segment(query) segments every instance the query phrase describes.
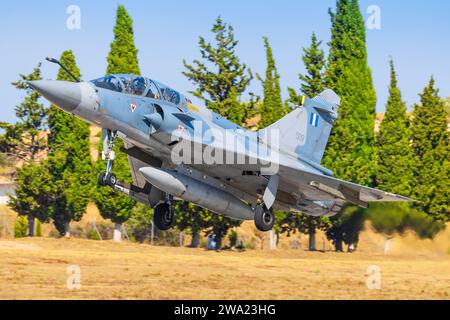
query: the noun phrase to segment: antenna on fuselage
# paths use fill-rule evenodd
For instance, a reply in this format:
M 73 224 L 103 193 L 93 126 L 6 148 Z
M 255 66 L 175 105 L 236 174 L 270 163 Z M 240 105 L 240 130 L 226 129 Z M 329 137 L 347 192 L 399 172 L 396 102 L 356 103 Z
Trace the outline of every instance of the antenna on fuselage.
M 54 58 L 48 57 L 46 57 L 46 60 L 52 63 L 56 63 L 57 64 L 70 76 L 77 82 L 80 82 L 80 79 L 79 79 L 70 72 L 60 61 Z

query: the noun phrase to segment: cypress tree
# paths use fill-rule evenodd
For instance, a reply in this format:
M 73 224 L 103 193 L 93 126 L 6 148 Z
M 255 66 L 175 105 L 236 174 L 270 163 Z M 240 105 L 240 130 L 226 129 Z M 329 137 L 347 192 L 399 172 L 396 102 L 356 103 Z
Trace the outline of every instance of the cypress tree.
M 357 0 L 338 0 L 336 13 L 330 12 L 332 23 L 332 32 L 328 62 L 328 67 L 326 73 L 328 87 L 334 90 L 342 99 L 339 111 L 339 118 L 334 124 L 323 161 L 324 165 L 334 171 L 337 177 L 365 185 L 372 185 L 375 170 L 374 131 L 376 96 L 373 86 L 371 72 L 367 64 L 367 58 L 364 23 L 359 8 Z
M 401 93 L 397 83 L 397 77 L 392 58 L 390 61 L 390 78 L 389 97 L 386 106 L 386 111 L 383 119 L 380 125 L 380 129 L 376 138 L 377 163 L 376 186 L 383 190 L 407 196 L 411 196 L 411 186 L 413 178 L 412 163 L 412 154 L 409 139 L 410 135 L 409 128 L 409 120 L 406 111 L 406 106 L 401 97 Z M 376 204 L 374 203 L 365 211 L 372 224 L 377 231 L 385 233 L 388 237 L 394 232 L 403 232 L 408 226 L 410 218 L 414 213 L 409 203 L 398 203 Z
M 301 82 L 301 93 L 309 97 L 314 97 L 322 92 L 325 88 L 324 70 L 325 66 L 325 58 L 324 51 L 320 49 L 321 41 L 319 42 L 314 32 L 311 37 L 311 44 L 309 48 L 303 48 L 303 53 L 302 57 L 307 73 L 298 75 Z M 330 226 L 329 217 L 314 217 L 303 214 L 298 214 L 291 216 L 287 216 L 283 219 L 278 220 L 282 223 L 281 232 L 289 232 L 297 230 L 303 233 L 308 234 L 309 238 L 309 250 L 312 251 L 316 250 L 316 240 L 315 242 L 316 229 L 320 229 L 326 231 Z M 301 96 L 297 95 L 294 89 L 288 88 L 290 96 L 290 101 L 296 105 L 301 105 Z
M 326 85 L 337 93 L 341 98 L 341 105 L 339 111 L 339 119 L 335 121 L 324 156 L 323 165 L 333 170 L 337 177 L 357 183 L 370 186 L 374 185 L 374 176 L 376 171 L 375 142 L 374 130 L 375 116 L 376 96 L 373 86 L 371 72 L 368 66 L 364 23 L 357 0 L 338 0 L 335 14 L 329 11 L 332 23 L 330 49 L 326 74 Z M 359 210 L 348 208 L 345 213 L 331 218 L 332 227 L 327 234 L 335 244 L 336 250 L 342 251 L 342 241 L 349 245 L 349 249 L 356 246 L 359 232 L 363 226 L 362 222 L 363 218 Z
M 302 49 L 304 53 L 302 59 L 305 65 L 308 74 L 304 75 L 300 74 L 299 79 L 303 82 L 301 86 L 301 90 L 305 96 L 313 97 L 321 93 L 325 88 L 324 69 L 326 64 L 324 51 L 320 47 L 322 41 L 318 41 L 318 40 L 314 32 L 311 37 L 311 47 Z
M 114 39 L 110 46 L 110 51 L 107 59 L 108 65 L 106 73 L 109 74 L 118 74 L 122 73 L 129 74 L 140 75 L 140 70 L 137 57 L 138 51 L 134 43 L 134 35 L 132 18 L 131 18 L 123 5 L 119 5 L 117 11 L 116 20 L 116 24 L 114 28 Z
M 443 102 L 438 95 L 438 90 L 435 86 L 435 82 L 433 77 L 421 95 L 421 103 L 414 106 L 413 118 L 411 127 L 412 137 L 412 146 L 414 157 L 414 177 L 413 196 L 419 201 L 419 205 L 422 210 L 434 217 L 435 220 L 444 222 L 450 220 L 450 158 L 449 137 L 447 129 L 447 124 L 446 115 Z
M 380 125 L 380 129 L 376 141 L 378 161 L 376 179 L 377 186 L 381 189 L 390 192 L 407 196 L 411 195 L 411 181 L 413 180 L 412 163 L 412 155 L 409 140 L 410 135 L 408 125 L 409 123 L 406 111 L 406 106 L 401 97 L 401 93 L 397 83 L 397 77 L 394 66 L 393 60 L 390 61 L 391 76 L 388 101 L 386 107 L 386 113 Z
M 52 105 L 49 110 L 48 124 L 49 128 L 48 144 L 49 152 L 46 164 L 50 177 L 49 184 L 48 203 L 50 213 L 54 221 L 55 226 L 61 235 L 70 236 L 70 220 L 79 221 L 85 212 L 90 198 L 90 192 L 92 185 L 92 165 L 89 150 L 89 127 L 87 123 L 67 113 Z M 62 53 L 60 61 L 73 75 L 80 78 L 80 71 L 76 64 L 75 57 L 71 50 L 67 50 Z M 56 80 L 73 81 L 71 77 L 60 67 Z
M 131 18 L 123 5 L 119 5 L 117 10 L 116 23 L 114 30 L 114 39 L 110 47 L 110 51 L 107 60 L 108 61 L 107 74 L 129 74 L 140 75 L 137 55 L 138 51 L 134 43 L 134 34 Z M 102 216 L 116 223 L 116 230 L 128 219 L 135 204 L 134 200 L 126 195 L 120 194 L 107 187 L 98 187 L 97 189 L 95 202 Z M 113 171 L 118 179 L 130 183 L 132 182 L 132 178 L 127 155 L 119 150 L 124 145 L 120 139 L 116 139 L 114 149 L 116 156 L 114 163 Z M 100 155 L 97 167 L 98 174 L 106 171 L 106 162 L 101 160 Z M 99 154 L 101 154 L 103 147 L 102 143 L 99 146 Z
M 193 84 L 197 86 L 197 90 L 189 92 L 205 102 L 209 109 L 220 114 L 229 120 L 239 124 L 243 124 L 245 112 L 242 105 L 239 102 L 239 97 L 245 90 L 253 77 L 251 72 L 246 65 L 241 63 L 235 52 L 238 41 L 234 39 L 234 31 L 231 25 L 224 23 L 222 19 L 218 17 L 211 31 L 215 36 L 215 44 L 207 43 L 204 37 L 200 37 L 199 44 L 201 55 L 201 60 L 194 60 L 192 66 L 183 61 L 184 66 L 188 70 L 183 73 Z M 212 65 L 212 69 L 209 68 L 208 64 Z
M 324 50 L 320 48 L 322 41 L 319 41 L 314 32 L 311 37 L 311 45 L 307 48 L 303 48 L 303 53 L 302 57 L 307 73 L 305 74 L 299 74 L 299 78 L 302 83 L 300 89 L 303 95 L 310 97 L 314 97 L 322 92 L 325 88 L 325 69 L 326 63 Z M 290 101 L 296 105 L 300 105 L 301 98 L 295 91 L 293 88 L 288 88 L 290 97 Z
M 265 49 L 266 49 L 267 66 L 265 78 L 264 81 L 258 73 L 257 78 L 262 82 L 264 95 L 263 106 L 261 113 L 261 119 L 259 123 L 259 127 L 262 128 L 269 126 L 284 116 L 287 111 L 282 102 L 278 71 L 277 71 L 272 51 L 267 37 L 263 37 Z

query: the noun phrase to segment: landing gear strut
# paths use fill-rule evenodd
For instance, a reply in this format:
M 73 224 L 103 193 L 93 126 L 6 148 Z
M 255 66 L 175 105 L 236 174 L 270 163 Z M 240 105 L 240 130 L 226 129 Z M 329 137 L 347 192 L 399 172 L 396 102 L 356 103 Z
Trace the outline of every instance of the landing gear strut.
M 166 202 L 160 203 L 154 207 L 154 214 L 153 221 L 156 228 L 163 231 L 170 229 L 173 225 L 174 221 L 174 217 L 172 203 L 172 196 L 168 195 L 167 198 Z
M 108 185 L 114 187 L 117 182 L 116 176 L 111 172 L 114 163 L 115 157 L 115 153 L 113 150 L 114 145 L 114 141 L 117 135 L 112 131 L 107 129 L 103 129 L 103 143 L 102 160 L 107 160 L 106 168 L 106 172 L 99 175 L 98 179 L 98 183 L 100 186 L 104 186 Z
M 264 193 L 263 199 L 262 203 L 257 206 L 255 210 L 255 214 L 254 218 L 257 229 L 264 232 L 269 231 L 273 228 L 275 220 L 275 215 L 274 215 L 272 207 L 275 201 L 278 189 L 279 179 L 277 175 L 273 175 L 268 178 L 268 183 Z

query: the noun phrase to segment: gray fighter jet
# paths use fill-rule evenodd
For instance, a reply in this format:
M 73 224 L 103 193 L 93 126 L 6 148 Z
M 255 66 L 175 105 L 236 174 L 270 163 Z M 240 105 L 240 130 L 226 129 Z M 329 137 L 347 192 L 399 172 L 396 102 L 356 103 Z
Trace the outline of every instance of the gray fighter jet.
M 105 76 L 89 82 L 75 82 L 44 80 L 29 82 L 30 86 L 61 109 L 103 129 L 103 146 L 102 159 L 107 161 L 106 172 L 99 176 L 99 184 L 125 194 L 154 208 L 154 224 L 161 230 L 169 230 L 174 220 L 172 206 L 173 200 L 185 200 L 221 215 L 240 220 L 254 220 L 257 228 L 262 231 L 272 230 L 274 222 L 274 209 L 292 212 L 299 212 L 314 216 L 332 216 L 338 214 L 344 204 L 348 202 L 366 208 L 369 202 L 382 201 L 413 201 L 404 197 L 334 178 L 332 172 L 320 165 L 334 121 L 338 118 L 340 99 L 332 90 L 327 90 L 312 99 L 305 98 L 302 105 L 297 107 L 279 121 L 264 129 L 256 132 L 246 130 L 204 107 L 194 106 L 188 98 L 170 87 L 145 77 L 119 74 Z M 113 173 L 115 154 L 113 149 L 115 138 L 122 139 L 125 147 L 120 150 L 128 155 L 133 181 L 131 185 L 118 181 Z M 60 63 L 54 59 L 47 59 L 53 62 Z

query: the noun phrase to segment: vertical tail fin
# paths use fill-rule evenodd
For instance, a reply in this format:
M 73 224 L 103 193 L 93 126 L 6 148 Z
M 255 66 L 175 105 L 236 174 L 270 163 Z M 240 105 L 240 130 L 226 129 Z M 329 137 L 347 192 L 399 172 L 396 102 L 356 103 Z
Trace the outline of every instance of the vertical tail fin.
M 334 91 L 327 89 L 313 99 L 306 99 L 304 105 L 294 110 L 284 117 L 275 123 L 259 132 L 259 137 L 265 141 L 268 141 L 267 137 L 270 135 L 270 130 L 279 130 L 279 150 L 303 157 L 315 163 L 320 164 L 330 135 L 333 123 L 338 117 L 338 110 L 340 103 L 340 99 Z

